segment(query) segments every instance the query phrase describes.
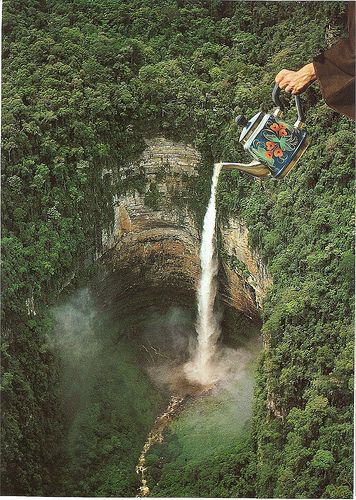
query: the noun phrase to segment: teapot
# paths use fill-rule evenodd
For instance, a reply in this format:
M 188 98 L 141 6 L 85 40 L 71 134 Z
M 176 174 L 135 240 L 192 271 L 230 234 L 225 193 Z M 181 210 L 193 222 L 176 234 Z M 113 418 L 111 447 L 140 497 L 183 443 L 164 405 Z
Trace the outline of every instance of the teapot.
M 255 115 L 249 120 L 241 115 L 236 118 L 236 123 L 243 127 L 239 140 L 243 145 L 244 149 L 249 152 L 254 159 L 250 164 L 237 163 L 221 163 L 222 169 L 227 170 L 236 169 L 256 177 L 263 178 L 273 177 L 278 179 L 283 178 L 292 170 L 307 148 L 309 144 L 306 131 L 302 130 L 304 117 L 299 95 L 295 95 L 295 101 L 298 118 L 293 125 L 279 118 L 284 109 L 283 103 L 280 99 L 280 89 L 277 83 L 272 91 L 272 100 L 277 107 L 272 114 L 264 114 L 260 112 Z

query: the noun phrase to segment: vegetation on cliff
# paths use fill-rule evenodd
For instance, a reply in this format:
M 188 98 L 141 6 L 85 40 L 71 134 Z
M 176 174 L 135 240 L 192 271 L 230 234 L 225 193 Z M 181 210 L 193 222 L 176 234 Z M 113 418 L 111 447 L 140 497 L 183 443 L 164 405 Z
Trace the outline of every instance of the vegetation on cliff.
M 120 172 L 143 148 L 142 137 L 157 133 L 191 142 L 203 153 L 202 175 L 192 183 L 187 202 L 200 214 L 206 206 L 213 160 L 243 160 L 232 119 L 234 111 L 251 116 L 261 108 L 269 109 L 274 75 L 284 66 L 297 68 L 344 33 L 345 4 L 338 2 L 276 2 L 230 2 L 195 0 L 132 0 L 128 2 L 75 0 L 65 3 L 58 0 L 6 0 L 3 6 L 3 240 L 2 439 L 2 493 L 42 495 L 57 491 L 56 464 L 62 459 L 61 434 L 64 424 L 57 400 L 57 366 L 47 343 L 47 333 L 52 324 L 46 306 L 54 304 L 74 274 L 89 266 L 101 244 L 101 231 L 111 223 L 113 194 L 143 188 L 143 176 L 120 176 Z M 263 332 L 266 348 L 260 361 L 252 429 L 246 445 L 209 461 L 212 477 L 219 478 L 218 470 L 229 476 L 229 489 L 214 490 L 214 496 L 237 492 L 241 495 L 352 498 L 353 253 L 352 249 L 353 177 L 353 124 L 325 107 L 316 84 L 303 95 L 311 144 L 300 164 L 285 181 L 259 183 L 235 172 L 222 174 L 218 201 L 221 217 L 231 214 L 245 218 L 251 233 L 251 242 L 263 255 L 275 282 L 265 304 Z M 182 468 L 171 494 L 190 493 L 189 485 L 199 480 L 201 472 Z M 108 490 L 95 483 L 88 489 L 77 487 L 75 494 L 99 495 Z M 116 497 L 133 491 L 124 479 L 115 481 Z M 201 481 L 200 496 L 210 496 L 209 482 Z M 156 192 L 147 193 L 150 204 L 157 205 Z M 91 474 L 94 460 L 85 466 Z

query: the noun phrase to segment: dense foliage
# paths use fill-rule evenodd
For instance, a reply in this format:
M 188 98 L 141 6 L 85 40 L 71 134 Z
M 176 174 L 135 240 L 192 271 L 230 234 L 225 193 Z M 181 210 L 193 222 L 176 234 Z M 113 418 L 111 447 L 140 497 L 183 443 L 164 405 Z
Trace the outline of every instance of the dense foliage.
M 192 183 L 187 201 L 201 216 L 210 183 L 211 164 L 214 159 L 235 160 L 243 157 L 231 120 L 234 110 L 250 116 L 261 108 L 269 109 L 273 76 L 285 66 L 297 68 L 342 34 L 345 8 L 342 2 L 229 2 L 194 0 L 131 0 L 127 2 L 90 0 L 7 0 L 3 9 L 3 256 L 3 299 L 2 384 L 3 428 L 2 494 L 51 494 L 55 489 L 55 466 L 61 451 L 62 416 L 56 409 L 56 368 L 45 337 L 50 324 L 46 306 L 55 302 L 74 274 L 88 266 L 100 248 L 101 231 L 111 223 L 113 194 L 143 188 L 144 177 L 119 174 L 143 148 L 143 137 L 158 133 L 192 142 L 203 154 L 202 176 Z M 244 217 L 251 231 L 251 242 L 263 255 L 275 282 L 265 305 L 263 333 L 266 346 L 259 367 L 252 434 L 249 447 L 212 459 L 211 477 L 217 477 L 215 468 L 230 472 L 228 489 L 213 489 L 214 497 L 227 493 L 242 495 L 346 498 L 352 496 L 352 322 L 353 266 L 352 235 L 353 125 L 326 107 L 316 85 L 304 95 L 311 145 L 300 164 L 284 182 L 256 182 L 236 173 L 222 174 L 219 196 L 220 217 L 232 214 Z M 193 492 L 200 473 L 182 470 L 170 494 L 179 496 L 187 482 L 186 493 Z M 200 496 L 212 493 L 208 482 L 201 481 Z M 117 496 L 127 491 L 122 482 L 115 483 Z M 148 202 L 157 204 L 153 186 Z M 98 488 L 95 494 L 110 491 Z
M 273 277 L 274 284 L 265 305 L 263 332 L 266 346 L 260 363 L 256 399 L 255 426 L 256 452 L 259 457 L 256 490 L 268 496 L 289 496 L 346 498 L 352 496 L 352 465 L 350 453 L 353 441 L 353 318 L 354 261 L 352 249 L 353 205 L 352 191 L 353 177 L 353 134 L 351 126 L 345 119 L 333 124 L 318 109 L 309 111 L 312 144 L 296 173 L 286 182 L 261 186 L 251 185 L 237 212 L 245 218 L 251 230 L 251 236 L 262 251 Z M 230 193 L 239 198 L 241 187 L 236 177 L 234 186 L 229 178 Z M 231 205 L 226 198 L 227 209 Z
M 161 400 L 161 395 L 144 372 L 139 356 L 137 343 L 129 340 L 121 332 L 127 330 L 127 322 L 113 322 L 99 312 L 91 293 L 86 289 L 81 289 L 70 296 L 61 304 L 52 309 L 56 328 L 50 337 L 50 343 L 60 364 L 61 380 L 59 387 L 59 394 L 65 416 L 62 446 L 55 472 L 57 480 L 51 493 L 60 496 L 70 494 L 74 496 L 115 496 L 119 490 L 122 496 L 133 496 L 137 487 L 137 478 L 134 466 L 141 451 L 143 441 L 151 426 Z

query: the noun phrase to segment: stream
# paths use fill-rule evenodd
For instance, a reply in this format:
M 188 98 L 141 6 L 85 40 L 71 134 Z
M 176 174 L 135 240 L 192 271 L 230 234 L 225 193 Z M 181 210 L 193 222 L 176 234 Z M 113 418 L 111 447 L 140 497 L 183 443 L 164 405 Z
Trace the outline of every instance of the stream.
M 136 466 L 136 473 L 140 475 L 140 480 L 141 484 L 137 497 L 146 497 L 149 493 L 149 489 L 145 475 L 146 467 L 146 455 L 153 444 L 159 443 L 163 443 L 163 432 L 169 422 L 175 415 L 185 398 L 181 396 L 172 395 L 170 399 L 169 403 L 165 411 L 157 417 L 144 445 L 143 449 L 139 458 L 138 464 Z

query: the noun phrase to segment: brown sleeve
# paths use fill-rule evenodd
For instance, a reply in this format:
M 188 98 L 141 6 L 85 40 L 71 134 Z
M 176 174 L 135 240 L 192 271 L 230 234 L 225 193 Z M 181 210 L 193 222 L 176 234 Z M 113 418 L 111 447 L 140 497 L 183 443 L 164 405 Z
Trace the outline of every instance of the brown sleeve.
M 314 58 L 313 62 L 316 73 L 324 100 L 330 107 L 354 120 L 355 120 L 355 2 L 349 2 L 348 17 L 349 38 L 341 40 L 329 49 Z

